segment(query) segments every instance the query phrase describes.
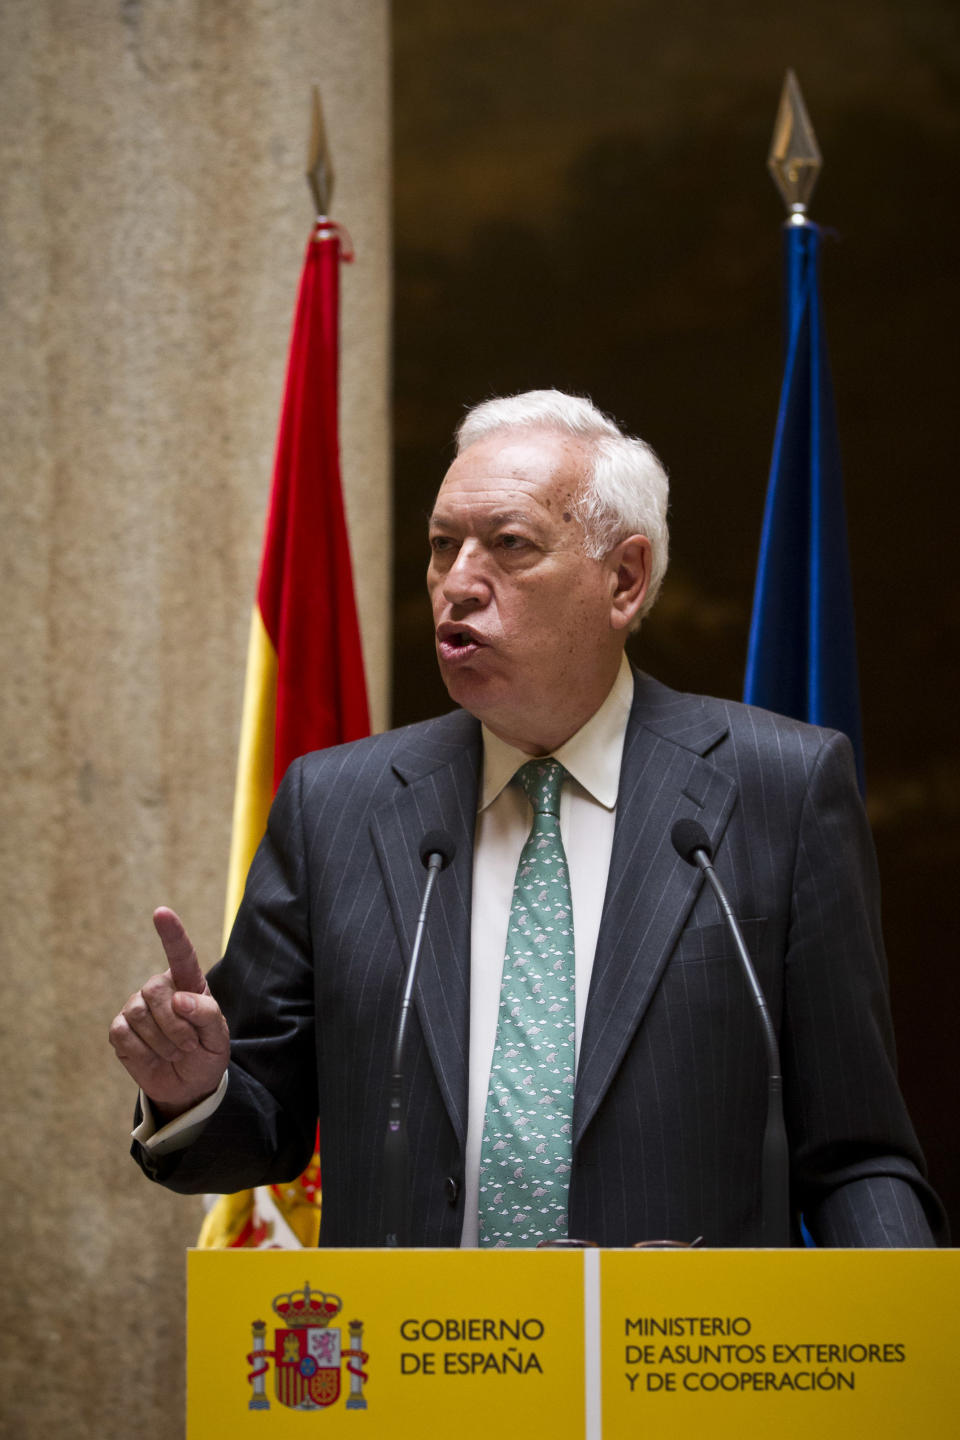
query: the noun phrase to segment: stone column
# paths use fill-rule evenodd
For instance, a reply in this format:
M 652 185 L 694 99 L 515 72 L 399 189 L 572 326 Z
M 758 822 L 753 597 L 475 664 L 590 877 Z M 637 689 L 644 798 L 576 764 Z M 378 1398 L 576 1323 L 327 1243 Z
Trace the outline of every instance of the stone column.
M 389 9 L 383 0 L 8 0 L 0 8 L 0 468 L 0 661 L 0 939 L 4 1172 L 13 1189 L 2 1210 L 12 1344 L 4 1354 L 5 1419 L 21 1435 L 60 1430 L 104 1440 L 143 1433 L 162 1440 L 182 1435 L 184 1247 L 196 1236 L 201 1204 L 149 1186 L 126 1157 L 133 1091 L 105 1044 L 111 1014 L 160 961 L 148 917 L 158 902 L 175 904 L 191 928 L 205 964 L 218 952 L 245 653 L 297 281 L 312 218 L 304 171 L 311 81 L 320 84 L 337 175 L 333 213 L 351 232 L 358 259 L 343 270 L 341 395 L 344 478 L 375 724 L 386 724 L 388 617 Z

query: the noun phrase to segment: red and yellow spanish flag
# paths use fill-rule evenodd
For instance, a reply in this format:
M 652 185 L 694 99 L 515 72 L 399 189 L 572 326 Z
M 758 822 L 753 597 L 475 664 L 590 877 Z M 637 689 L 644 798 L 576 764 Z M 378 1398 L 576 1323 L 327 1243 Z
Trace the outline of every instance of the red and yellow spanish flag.
M 308 242 L 295 313 L 258 588 L 251 621 L 226 899 L 224 941 L 233 925 L 251 860 L 263 835 L 273 795 L 289 764 L 302 753 L 368 735 L 369 719 L 363 663 L 340 478 L 338 424 L 339 265 L 353 258 L 340 226 L 321 217 Z M 198 1244 L 211 1247 L 315 1244 L 320 1221 L 316 1156 L 305 1174 L 287 1185 L 218 1198 L 205 1219 Z

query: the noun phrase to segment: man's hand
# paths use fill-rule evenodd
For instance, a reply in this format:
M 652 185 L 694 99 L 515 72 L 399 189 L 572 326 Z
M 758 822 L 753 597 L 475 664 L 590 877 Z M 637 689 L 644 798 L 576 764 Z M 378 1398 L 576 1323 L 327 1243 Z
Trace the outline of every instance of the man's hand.
M 177 914 L 164 906 L 154 912 L 153 921 L 164 948 L 169 967 L 164 973 L 155 975 L 133 994 L 111 1025 L 109 1038 L 119 1059 L 150 1100 L 157 1113 L 167 1122 L 216 1091 L 229 1059 L 229 1031 L 222 1012 L 210 992 L 193 947 Z

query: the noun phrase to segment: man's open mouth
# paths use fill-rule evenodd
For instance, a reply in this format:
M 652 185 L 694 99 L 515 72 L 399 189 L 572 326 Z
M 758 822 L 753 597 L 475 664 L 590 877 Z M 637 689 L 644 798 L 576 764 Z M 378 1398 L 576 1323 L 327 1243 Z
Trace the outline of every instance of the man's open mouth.
M 476 652 L 481 646 L 483 642 L 478 639 L 471 630 L 447 624 L 438 628 L 438 646 L 442 659 L 461 659 Z

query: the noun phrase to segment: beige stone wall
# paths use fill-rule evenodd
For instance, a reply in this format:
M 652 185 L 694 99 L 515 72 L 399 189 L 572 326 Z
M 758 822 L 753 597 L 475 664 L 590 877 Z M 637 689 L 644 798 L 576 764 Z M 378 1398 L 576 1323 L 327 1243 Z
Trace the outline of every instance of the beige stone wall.
M 388 540 L 388 6 L 385 0 L 5 0 L 0 7 L 0 394 L 2 686 L 0 690 L 0 950 L 2 954 L 5 1336 L 0 1373 L 0 1431 L 21 1437 L 173 1437 L 182 1434 L 183 1250 L 195 1235 L 201 1207 L 145 1183 L 126 1156 L 132 1090 L 105 1043 L 110 1016 L 157 961 L 148 915 L 161 900 L 179 907 L 209 962 L 218 947 L 247 628 L 262 532 L 293 300 L 311 217 L 303 170 L 310 82 L 320 82 L 338 175 L 334 213 L 352 232 L 358 261 L 343 271 L 342 425 L 345 480 L 375 718 L 386 723 Z

